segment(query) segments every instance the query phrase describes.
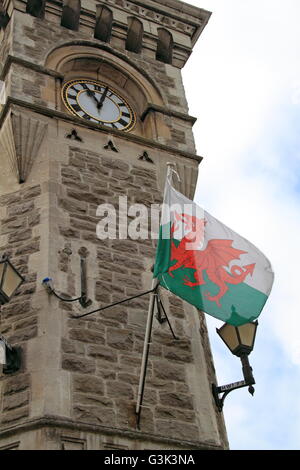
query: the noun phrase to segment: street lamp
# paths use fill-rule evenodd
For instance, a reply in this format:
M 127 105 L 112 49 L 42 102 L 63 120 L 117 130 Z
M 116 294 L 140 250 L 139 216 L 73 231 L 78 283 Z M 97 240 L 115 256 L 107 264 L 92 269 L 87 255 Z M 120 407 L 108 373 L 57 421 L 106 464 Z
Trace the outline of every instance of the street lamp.
M 24 281 L 24 277 L 20 274 L 10 261 L 6 255 L 3 255 L 0 259 L 0 306 L 8 303 L 19 287 Z M 12 347 L 0 333 L 0 364 L 3 364 L 3 374 L 10 374 L 16 372 L 20 369 L 21 359 L 21 347 Z
M 240 358 L 242 363 L 242 368 L 244 379 L 245 380 L 218 387 L 214 383 L 212 386 L 212 390 L 215 401 L 220 412 L 222 410 L 226 396 L 233 390 L 247 386 L 249 393 L 254 394 L 254 387 L 255 381 L 252 372 L 248 357 L 253 350 L 258 323 L 257 321 L 252 323 L 247 323 L 240 326 L 235 326 L 225 323 L 220 329 L 216 329 L 218 334 L 232 353 Z M 223 393 L 221 397 L 219 395 Z
M 19 273 L 9 260 L 5 254 L 0 260 L 0 306 L 8 302 L 14 294 L 18 288 L 23 282 L 24 280 L 23 276 Z

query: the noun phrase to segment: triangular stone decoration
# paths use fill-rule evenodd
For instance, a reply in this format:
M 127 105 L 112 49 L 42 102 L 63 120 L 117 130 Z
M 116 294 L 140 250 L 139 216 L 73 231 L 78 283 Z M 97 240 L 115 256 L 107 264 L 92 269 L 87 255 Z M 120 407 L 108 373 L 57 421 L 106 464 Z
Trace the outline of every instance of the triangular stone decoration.
M 138 157 L 138 160 L 147 162 L 153 164 L 154 164 L 153 160 L 149 157 L 149 155 L 147 151 L 144 151 L 143 154 Z
M 75 140 L 81 142 L 83 142 L 82 138 L 79 136 L 76 130 L 77 129 L 72 129 L 72 131 L 65 136 L 68 139 Z
M 19 183 L 25 182 L 30 172 L 43 140 L 47 129 L 47 124 L 20 112 L 11 111 L 6 118 L 1 129 L 0 141 L 3 152 L 7 155 L 10 165 L 12 171 L 15 175 Z
M 119 151 L 115 145 L 112 139 L 109 139 L 106 145 L 104 145 L 104 149 L 109 150 L 111 150 L 118 153 Z

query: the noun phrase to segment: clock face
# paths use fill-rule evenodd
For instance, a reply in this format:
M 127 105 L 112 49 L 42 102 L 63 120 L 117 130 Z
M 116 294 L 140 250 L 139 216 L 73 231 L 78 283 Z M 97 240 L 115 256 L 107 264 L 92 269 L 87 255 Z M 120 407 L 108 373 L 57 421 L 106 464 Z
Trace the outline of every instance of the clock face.
M 65 83 L 62 90 L 62 97 L 65 105 L 73 114 L 89 121 L 97 123 L 118 130 L 128 131 L 132 129 L 135 124 L 136 120 L 135 114 L 129 105 L 114 89 L 103 83 L 88 79 L 77 79 Z

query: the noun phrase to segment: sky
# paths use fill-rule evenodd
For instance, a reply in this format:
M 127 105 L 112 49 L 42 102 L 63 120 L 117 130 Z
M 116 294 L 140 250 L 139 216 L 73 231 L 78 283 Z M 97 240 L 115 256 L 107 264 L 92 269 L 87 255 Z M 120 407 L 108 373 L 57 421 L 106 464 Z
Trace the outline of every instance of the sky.
M 224 415 L 231 449 L 274 450 L 300 449 L 300 328 L 299 281 L 300 251 L 298 247 L 300 236 L 300 3 L 296 0 L 190 0 L 186 2 L 213 12 L 183 72 L 183 76 L 190 114 L 198 119 L 194 129 L 197 151 L 204 159 L 200 166 L 195 201 L 213 215 L 259 248 L 271 261 L 275 274 L 273 290 L 260 317 L 255 346 L 249 358 L 256 382 L 254 398 L 249 394 L 246 388 L 231 392 L 225 400 Z M 214 330 L 223 323 L 206 315 L 219 386 L 243 379 L 239 359 L 231 354 Z

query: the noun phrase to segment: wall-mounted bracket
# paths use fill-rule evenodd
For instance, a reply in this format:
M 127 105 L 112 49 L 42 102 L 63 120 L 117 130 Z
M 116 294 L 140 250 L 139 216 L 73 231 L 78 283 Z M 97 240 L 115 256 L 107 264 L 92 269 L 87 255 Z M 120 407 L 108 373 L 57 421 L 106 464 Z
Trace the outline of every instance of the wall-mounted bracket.
M 217 386 L 214 384 L 212 384 L 212 393 L 217 407 L 220 412 L 222 411 L 224 405 L 224 401 L 226 397 L 231 391 L 248 386 L 249 393 L 253 396 L 255 390 L 253 386 L 255 382 L 252 372 L 252 369 L 249 363 L 248 356 L 245 354 L 240 357 L 242 363 L 243 369 L 244 380 L 232 383 L 222 386 Z
M 3 365 L 3 374 L 11 374 L 16 372 L 20 369 L 21 365 L 21 351 L 22 351 L 21 347 L 14 347 L 10 345 L 4 337 L 0 333 L 0 345 L 3 352 L 1 355 L 1 362 Z
M 92 300 L 87 298 L 87 274 L 86 267 L 87 249 L 83 248 L 79 250 L 80 258 L 80 269 L 81 289 L 81 293 L 80 297 L 72 298 L 67 298 L 62 296 L 56 292 L 53 286 L 53 282 L 51 278 L 47 277 L 43 279 L 42 284 L 50 296 L 52 294 L 60 300 L 64 302 L 73 302 L 78 301 L 83 308 L 87 308 L 92 304 Z
M 80 261 L 81 279 L 81 296 L 79 300 L 80 305 L 84 308 L 88 307 L 92 304 L 92 300 L 87 298 L 87 284 L 86 263 L 86 258 L 82 256 L 81 257 Z
M 223 386 L 217 386 L 214 384 L 212 384 L 212 391 L 215 402 L 217 407 L 221 413 L 224 405 L 224 401 L 226 397 L 231 391 L 248 386 L 249 386 L 248 390 L 251 395 L 253 395 L 255 390 L 252 384 L 250 385 L 243 380 L 238 382 L 233 383 Z M 222 397 L 220 394 L 223 393 Z

